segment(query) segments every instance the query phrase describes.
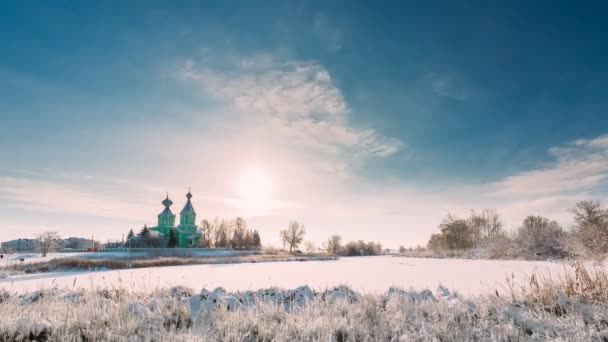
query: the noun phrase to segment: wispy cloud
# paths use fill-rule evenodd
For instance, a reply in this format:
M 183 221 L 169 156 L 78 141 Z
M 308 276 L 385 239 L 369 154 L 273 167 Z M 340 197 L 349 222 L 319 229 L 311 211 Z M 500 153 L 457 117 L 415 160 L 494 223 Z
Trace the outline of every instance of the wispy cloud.
M 461 82 L 458 82 L 456 78 L 452 76 L 445 75 L 441 76 L 433 74 L 430 78 L 430 85 L 433 92 L 439 96 L 449 98 L 460 101 L 465 101 L 471 99 L 473 95 L 473 93 L 471 89 Z
M 0 176 L 0 201 L 19 208 L 32 211 L 58 213 L 104 218 L 131 220 L 140 220 L 146 212 L 146 192 L 145 188 L 137 188 L 137 192 L 131 192 L 126 189 L 133 189 L 132 185 L 127 187 L 124 181 L 116 182 L 109 180 L 95 182 L 91 179 L 86 183 L 75 181 L 64 181 L 35 178 L 27 176 Z M 102 191 L 109 186 L 115 186 L 123 189 L 123 196 L 118 197 L 115 192 Z M 133 193 L 138 194 L 127 199 L 126 193 Z
M 575 142 L 575 145 L 584 147 L 593 148 L 603 149 L 608 150 L 608 134 L 591 139 L 580 139 Z
M 578 140 L 570 144 L 550 149 L 549 153 L 555 157 L 554 162 L 541 168 L 520 173 L 506 178 L 494 184 L 495 190 L 498 194 L 519 195 L 547 195 L 563 193 L 576 193 L 592 191 L 608 185 L 608 136 L 601 136 L 596 138 L 587 140 Z
M 283 60 L 270 54 L 261 54 L 244 58 L 223 67 L 211 67 L 207 65 L 198 65 L 191 60 L 185 63 L 179 72 L 180 79 L 197 82 L 208 96 L 225 101 L 245 115 L 257 115 L 277 134 L 282 134 L 292 142 L 300 142 L 302 146 L 313 147 L 326 152 L 337 152 L 354 151 L 363 155 L 386 157 L 395 153 L 405 146 L 400 140 L 384 136 L 370 128 L 356 128 L 349 121 L 350 109 L 342 93 L 333 80 L 328 70 L 314 61 Z

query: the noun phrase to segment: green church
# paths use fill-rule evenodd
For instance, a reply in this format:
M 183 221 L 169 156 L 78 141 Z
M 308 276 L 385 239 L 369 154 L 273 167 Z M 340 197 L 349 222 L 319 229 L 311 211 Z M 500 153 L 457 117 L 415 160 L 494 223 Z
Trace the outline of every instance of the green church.
M 202 235 L 196 224 L 196 213 L 192 204 L 191 199 L 193 197 L 190 191 L 186 194 L 187 201 L 184 207 L 180 213 L 180 224 L 175 227 L 175 221 L 176 215 L 172 213 L 170 207 L 173 203 L 168 196 L 161 202 L 165 207 L 163 211 L 158 216 L 158 225 L 149 229 L 151 231 L 156 231 L 162 234 L 169 240 L 170 231 L 172 228 L 177 236 L 177 246 L 181 248 L 199 246 L 200 244 Z

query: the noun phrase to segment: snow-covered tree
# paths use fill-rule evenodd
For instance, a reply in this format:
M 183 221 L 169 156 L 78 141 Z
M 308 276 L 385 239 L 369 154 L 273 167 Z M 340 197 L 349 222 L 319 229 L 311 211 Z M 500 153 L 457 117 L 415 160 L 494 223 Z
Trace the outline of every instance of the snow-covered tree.
M 556 221 L 552 221 L 545 217 L 539 216 L 529 216 L 524 219 L 521 227 L 517 231 L 517 240 L 519 244 L 523 249 L 522 253 L 532 256 L 538 255 L 547 256 L 556 256 L 561 253 L 561 240 L 565 234 L 563 230 Z
M 598 256 L 608 253 L 608 209 L 602 208 L 599 202 L 593 201 L 579 201 L 571 211 L 574 215 L 574 219 L 573 236 L 586 251 L 589 255 Z

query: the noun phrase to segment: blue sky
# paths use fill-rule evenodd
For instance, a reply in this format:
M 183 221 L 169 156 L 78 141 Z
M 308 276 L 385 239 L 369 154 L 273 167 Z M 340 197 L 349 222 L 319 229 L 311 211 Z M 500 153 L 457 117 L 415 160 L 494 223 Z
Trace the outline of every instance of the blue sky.
M 308 226 L 309 238 L 318 242 L 337 231 L 348 239 L 375 239 L 390 245 L 423 243 L 447 211 L 463 215 L 471 209 L 496 208 L 504 217 L 508 227 L 515 227 L 526 214 L 543 214 L 569 224 L 568 207 L 581 198 L 605 199 L 608 173 L 608 105 L 605 94 L 608 71 L 608 29 L 603 19 L 607 9 L 605 3 L 464 1 L 420 2 L 289 1 L 207 2 L 112 2 L 88 3 L 27 1 L 0 3 L 0 161 L 0 214 L 9 229 L 0 230 L 0 239 L 28 236 L 49 228 L 67 235 L 96 235 L 102 238 L 119 238 L 127 229 L 154 223 L 165 190 L 171 194 L 178 212 L 189 186 L 200 217 L 244 216 L 274 244 L 282 227 L 291 219 L 298 219 Z M 246 176 L 261 186 L 243 189 Z

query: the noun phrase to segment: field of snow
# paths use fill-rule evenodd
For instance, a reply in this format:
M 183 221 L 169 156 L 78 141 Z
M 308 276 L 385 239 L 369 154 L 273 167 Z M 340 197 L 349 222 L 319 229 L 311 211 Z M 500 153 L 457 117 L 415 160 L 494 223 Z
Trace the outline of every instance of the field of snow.
M 376 257 L 352 257 L 331 261 L 323 261 L 197 265 L 135 269 L 111 271 L 77 272 L 59 272 L 9 276 L 0 280 L 0 287 L 10 291 L 31 291 L 47 288 L 71 289 L 112 288 L 120 287 L 140 291 L 149 291 L 170 286 L 183 286 L 196 289 L 222 287 L 231 291 L 254 290 L 271 287 L 294 288 L 305 283 L 314 289 L 324 289 L 335 286 L 346 285 L 357 291 L 368 293 L 382 293 L 392 286 L 403 288 L 426 289 L 434 289 L 441 285 L 465 295 L 475 295 L 497 291 L 506 294 L 506 279 L 514 277 L 514 282 L 524 284 L 532 273 L 549 274 L 556 277 L 570 266 L 559 263 L 547 262 L 487 260 L 432 259 L 383 256 Z

